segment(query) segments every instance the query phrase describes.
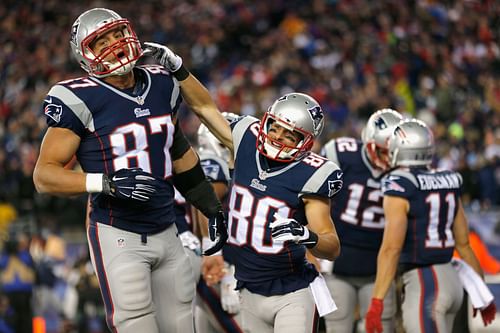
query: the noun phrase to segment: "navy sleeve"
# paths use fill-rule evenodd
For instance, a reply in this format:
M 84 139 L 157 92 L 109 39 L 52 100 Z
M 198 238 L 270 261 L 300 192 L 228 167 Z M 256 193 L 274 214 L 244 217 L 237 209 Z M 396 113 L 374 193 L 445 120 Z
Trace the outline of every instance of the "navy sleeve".
M 334 196 L 342 189 L 343 185 L 343 172 L 339 169 L 335 169 L 329 176 L 327 180 L 323 183 L 318 192 L 318 195 L 329 198 L 335 197 Z
M 389 174 L 382 179 L 382 190 L 384 195 L 394 196 L 403 198 L 408 199 L 415 193 L 416 187 L 410 180 L 404 177 Z
M 66 128 L 71 130 L 75 133 L 81 137 L 85 134 L 85 127 L 78 117 L 74 113 L 71 108 L 59 99 L 53 96 L 47 95 L 43 103 L 43 111 L 46 118 L 46 122 L 49 127 L 55 127 Z

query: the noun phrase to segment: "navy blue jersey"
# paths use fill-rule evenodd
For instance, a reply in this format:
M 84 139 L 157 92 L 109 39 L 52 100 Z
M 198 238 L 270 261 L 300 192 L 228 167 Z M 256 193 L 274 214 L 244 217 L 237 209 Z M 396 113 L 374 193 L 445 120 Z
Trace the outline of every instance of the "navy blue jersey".
M 454 220 L 457 213 L 462 183 L 462 178 L 459 173 L 452 171 L 440 171 L 423 168 L 397 169 L 393 171 L 383 179 L 382 188 L 385 195 L 405 198 L 409 201 L 408 224 L 406 237 L 400 258 L 400 264 L 419 265 L 427 265 L 445 263 L 449 262 L 452 257 L 455 243 L 452 231 Z
M 189 231 L 193 232 L 193 228 L 191 212 L 191 208 L 190 204 L 189 204 L 178 190 L 174 188 L 175 190 L 174 202 L 174 206 L 176 218 L 175 223 L 178 230 L 179 234 L 184 232 Z
M 229 184 L 229 173 L 227 163 L 215 155 L 205 154 L 200 154 L 200 163 L 206 176 L 212 182 L 222 182 L 225 184 Z M 194 232 L 193 228 L 191 210 L 191 206 L 177 189 L 175 189 L 175 199 L 176 225 L 179 232 L 180 233 L 187 231 Z
M 327 198 L 333 197 L 342 187 L 342 173 L 334 163 L 312 152 L 301 160 L 269 168 L 268 161 L 257 151 L 256 144 L 259 121 L 252 117 L 243 117 L 231 124 L 235 151 L 235 166 L 229 204 L 228 224 L 229 236 L 224 252 L 228 260 L 235 265 L 236 271 L 235 276 L 238 281 L 238 288 L 246 288 L 252 292 L 267 296 L 284 294 L 306 287 L 317 275 L 316 269 L 305 260 L 305 246 L 292 243 L 276 243 L 272 241 L 269 225 L 274 219 L 275 213 L 283 217 L 294 218 L 303 224 L 307 224 L 302 196 L 312 195 Z
M 385 224 L 382 202 L 383 198 L 379 177 L 381 173 L 371 165 L 368 159 L 365 147 L 361 141 L 351 137 L 342 137 L 327 142 L 322 149 L 322 154 L 332 161 L 338 164 L 343 172 L 343 188 L 332 202 L 332 208 L 331 213 L 342 247 L 340 255 L 335 261 L 333 268 L 333 273 L 352 276 L 367 276 L 375 274 L 378 251 L 382 241 L 384 224 Z
M 172 119 L 181 102 L 180 89 L 177 81 L 171 77 L 161 65 L 135 67 L 134 72 L 137 82 L 136 88 L 120 90 L 97 78 L 91 77 L 80 78 L 61 82 L 52 87 L 43 104 L 48 126 L 70 129 L 82 139 L 76 156 L 83 170 L 88 173 L 103 173 L 108 174 L 123 168 L 139 167 L 166 181 L 166 191 L 171 193 L 171 199 L 164 202 L 151 204 L 135 204 L 100 194 L 92 194 L 92 203 L 91 220 L 112 225 L 119 228 L 138 233 L 155 233 L 165 229 L 176 220 L 173 207 L 174 190 L 169 179 L 172 174 L 172 163 L 169 150 L 173 143 L 174 125 Z

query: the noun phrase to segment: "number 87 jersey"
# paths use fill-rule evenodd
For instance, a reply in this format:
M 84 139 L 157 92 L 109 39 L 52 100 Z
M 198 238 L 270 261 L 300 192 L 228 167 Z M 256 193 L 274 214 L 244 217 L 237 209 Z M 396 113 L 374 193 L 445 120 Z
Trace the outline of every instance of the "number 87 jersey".
M 60 82 L 52 87 L 44 101 L 43 108 L 48 126 L 68 129 L 81 138 L 76 156 L 83 170 L 88 173 L 103 173 L 108 174 L 123 168 L 137 167 L 162 179 L 167 179 L 172 176 L 172 163 L 169 150 L 173 143 L 174 127 L 173 118 L 182 100 L 178 83 L 162 66 L 153 65 L 134 68 L 134 73 L 139 89 L 135 92 L 130 89 L 119 89 L 96 77 L 86 77 Z M 174 189 L 170 183 L 166 183 L 171 194 L 172 200 L 148 208 L 131 206 L 130 203 L 92 194 L 93 199 L 99 199 L 98 204 L 93 205 L 90 220 L 112 225 L 125 230 L 140 233 L 157 233 L 176 221 L 173 206 Z
M 267 159 L 256 148 L 259 126 L 259 121 L 252 117 L 243 117 L 231 124 L 235 151 L 235 164 L 232 187 L 229 202 L 228 226 L 229 238 L 224 250 L 225 257 L 235 265 L 236 270 L 235 274 L 239 288 L 245 288 L 252 292 L 266 296 L 281 295 L 307 287 L 317 275 L 316 269 L 305 260 L 305 246 L 293 243 L 273 242 L 269 225 L 274 219 L 274 214 L 284 217 L 293 218 L 303 224 L 307 224 L 302 196 L 309 195 L 326 198 L 332 198 L 342 187 L 342 173 L 336 164 L 314 153 L 309 153 L 303 158 L 294 162 L 269 164 Z

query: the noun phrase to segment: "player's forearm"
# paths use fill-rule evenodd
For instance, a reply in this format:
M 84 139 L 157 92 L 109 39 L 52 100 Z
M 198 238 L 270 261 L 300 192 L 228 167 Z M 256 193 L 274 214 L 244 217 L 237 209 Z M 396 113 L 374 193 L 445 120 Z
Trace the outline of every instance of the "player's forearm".
M 318 241 L 315 247 L 310 249 L 310 252 L 316 257 L 321 259 L 334 260 L 337 258 L 340 253 L 340 242 L 338 236 L 332 232 L 333 233 L 318 234 Z
M 400 253 L 399 249 L 395 249 L 391 248 L 385 249 L 381 248 L 377 260 L 377 269 L 375 285 L 373 291 L 372 296 L 373 298 L 384 299 L 391 284 L 395 276 Z
M 208 91 L 192 74 L 186 79 L 180 82 L 181 90 L 184 100 L 194 113 L 199 117 L 201 122 L 206 125 L 219 141 L 233 153 L 233 147 L 231 131 L 229 125 L 218 109 L 211 97 Z
M 477 258 L 469 245 L 465 246 L 458 246 L 457 244 L 456 249 L 462 259 L 470 266 L 484 279 L 484 273 Z
M 55 195 L 68 196 L 77 195 L 86 193 L 86 174 L 84 173 L 65 169 L 61 166 L 50 164 L 37 164 L 33 174 L 33 179 L 37 192 L 42 193 L 46 193 Z

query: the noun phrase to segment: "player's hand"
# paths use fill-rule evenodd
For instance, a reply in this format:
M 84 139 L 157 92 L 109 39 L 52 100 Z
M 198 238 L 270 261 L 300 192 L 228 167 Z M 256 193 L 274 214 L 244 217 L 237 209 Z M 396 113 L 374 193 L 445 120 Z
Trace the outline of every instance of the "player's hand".
M 273 241 L 284 242 L 290 241 L 310 247 L 314 247 L 317 243 L 318 239 L 317 235 L 304 226 L 294 219 L 284 218 L 275 213 L 274 216 L 275 220 L 269 225 L 271 229 L 271 234 Z
M 203 255 L 208 256 L 212 255 L 220 251 L 225 244 L 228 238 L 228 235 L 226 223 L 226 219 L 223 212 L 219 211 L 216 215 L 209 218 L 208 221 L 208 230 L 210 239 L 212 243 L 209 248 L 204 246 L 203 251 Z
M 156 178 L 151 174 L 144 171 L 140 168 L 133 168 L 129 169 L 121 169 L 109 175 L 103 175 L 103 193 L 119 199 L 129 200 L 133 200 L 141 202 L 146 202 L 150 200 L 153 195 L 157 192 L 157 187 L 163 186 L 163 184 L 159 184 L 160 180 Z
M 184 247 L 196 252 L 196 254 L 200 255 L 201 251 L 200 252 L 201 247 L 201 243 L 198 237 L 195 236 L 190 230 L 184 232 L 179 234 L 179 238 L 181 242 Z
M 383 330 L 382 323 L 381 319 L 383 310 L 383 300 L 376 298 L 372 298 L 370 306 L 366 314 L 365 319 L 365 328 L 367 333 L 381 333 Z
M 481 314 L 482 319 L 485 327 L 489 325 L 495 318 L 496 314 L 496 306 L 494 301 L 492 301 L 488 306 L 483 309 L 479 309 L 479 311 Z M 478 309 L 473 309 L 473 317 L 476 317 L 478 310 Z
M 177 71 L 181 67 L 183 62 L 181 57 L 176 54 L 170 49 L 166 46 L 157 43 L 151 42 L 144 42 L 144 55 L 148 55 L 152 57 L 156 60 L 162 65 L 169 71 L 173 73 Z
M 225 275 L 222 279 L 220 287 L 221 287 L 220 292 L 221 303 L 223 310 L 230 314 L 236 314 L 240 311 L 240 307 L 239 292 L 235 290 L 237 281 L 234 276 L 234 266 L 229 266 Z
M 225 263 L 222 255 L 213 255 L 215 256 L 203 257 L 201 270 L 203 278 L 206 282 L 209 287 L 218 283 L 219 283 L 226 273 Z

